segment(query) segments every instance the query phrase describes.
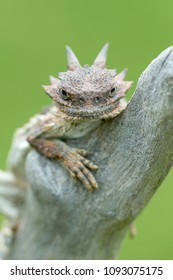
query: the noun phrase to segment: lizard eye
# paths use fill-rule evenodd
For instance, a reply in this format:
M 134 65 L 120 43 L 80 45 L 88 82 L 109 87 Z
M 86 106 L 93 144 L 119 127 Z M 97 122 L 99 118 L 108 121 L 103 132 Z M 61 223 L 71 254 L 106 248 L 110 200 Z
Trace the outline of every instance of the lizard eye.
M 114 86 L 109 93 L 110 98 L 111 97 L 115 97 L 114 96 L 116 92 L 116 90 Z
M 69 95 L 64 89 L 60 89 L 60 91 L 59 91 L 62 98 L 62 99 L 67 100 L 69 99 Z

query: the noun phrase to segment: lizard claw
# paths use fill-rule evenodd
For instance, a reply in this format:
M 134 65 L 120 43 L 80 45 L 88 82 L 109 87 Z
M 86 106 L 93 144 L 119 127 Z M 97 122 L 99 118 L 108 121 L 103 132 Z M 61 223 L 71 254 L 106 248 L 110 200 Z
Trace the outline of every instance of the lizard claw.
M 83 157 L 87 154 L 87 151 L 86 151 L 82 149 L 72 149 L 68 154 L 63 162 L 64 166 L 68 169 L 70 173 L 73 178 L 75 177 L 79 179 L 84 185 L 88 190 L 92 192 L 94 189 L 98 189 L 98 184 L 92 173 L 89 170 L 89 169 L 94 170 L 98 169 L 98 166 L 94 164 L 89 160 Z

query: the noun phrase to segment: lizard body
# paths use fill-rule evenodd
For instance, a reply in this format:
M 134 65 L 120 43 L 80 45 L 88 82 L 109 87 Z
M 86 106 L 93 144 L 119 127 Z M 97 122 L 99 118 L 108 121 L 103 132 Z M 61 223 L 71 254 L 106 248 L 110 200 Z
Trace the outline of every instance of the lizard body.
M 68 71 L 59 73 L 58 78 L 51 77 L 51 85 L 47 86 L 43 86 L 45 91 L 53 101 L 53 104 L 47 108 L 44 112 L 36 115 L 22 128 L 18 129 L 15 135 L 8 159 L 9 170 L 18 178 L 24 179 L 25 175 L 24 168 L 24 163 L 27 153 L 32 147 L 44 156 L 51 159 L 58 159 L 66 169 L 70 172 L 71 176 L 78 178 L 85 186 L 88 190 L 92 191 L 99 187 L 91 171 L 99 167 L 86 158 L 87 152 L 83 149 L 77 149 L 70 147 L 65 143 L 65 139 L 70 138 L 78 138 L 83 136 L 100 125 L 103 120 L 109 119 L 115 117 L 125 110 L 127 103 L 124 98 L 125 94 L 131 86 L 132 82 L 124 81 L 126 70 L 117 75 L 115 70 L 106 68 L 106 60 L 108 45 L 107 43 L 102 49 L 91 66 L 86 65 L 82 67 L 71 49 L 67 46 Z

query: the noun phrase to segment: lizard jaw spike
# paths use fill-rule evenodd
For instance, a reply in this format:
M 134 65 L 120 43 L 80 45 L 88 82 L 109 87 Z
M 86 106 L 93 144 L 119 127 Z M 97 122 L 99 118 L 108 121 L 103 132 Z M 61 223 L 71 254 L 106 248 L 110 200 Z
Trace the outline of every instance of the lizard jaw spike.
M 109 45 L 109 43 L 106 43 L 102 48 L 101 50 L 94 61 L 92 66 L 95 67 L 102 69 L 104 69 L 106 67 L 107 53 Z
M 50 76 L 50 81 L 52 85 L 56 85 L 58 83 L 58 79 L 52 76 Z
M 127 73 L 128 69 L 127 68 L 125 69 L 121 72 L 115 76 L 115 79 L 118 79 L 122 81 L 122 79 L 123 81 Z
M 66 46 L 67 58 L 67 63 L 68 69 L 72 71 L 76 70 L 76 69 L 81 67 L 81 66 L 76 56 L 70 47 L 68 45 Z

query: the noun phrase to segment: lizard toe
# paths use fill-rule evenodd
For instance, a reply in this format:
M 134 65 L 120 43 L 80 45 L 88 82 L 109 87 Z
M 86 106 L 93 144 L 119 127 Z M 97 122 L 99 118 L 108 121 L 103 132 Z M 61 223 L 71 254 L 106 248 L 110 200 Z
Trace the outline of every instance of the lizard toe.
M 88 152 L 84 149 L 79 148 L 75 150 L 77 151 L 76 152 L 82 156 L 87 156 L 88 154 Z
M 97 170 L 99 167 L 91 162 L 91 161 L 81 156 L 79 157 L 82 163 L 89 168 L 93 170 Z
M 91 172 L 82 164 L 80 165 L 80 169 L 85 176 L 88 180 L 90 183 L 92 187 L 92 188 L 97 189 L 98 189 L 98 184 L 95 178 Z
M 83 184 L 91 193 L 93 190 L 93 189 L 89 181 L 80 169 L 76 168 L 74 168 L 74 171 L 76 176 Z

